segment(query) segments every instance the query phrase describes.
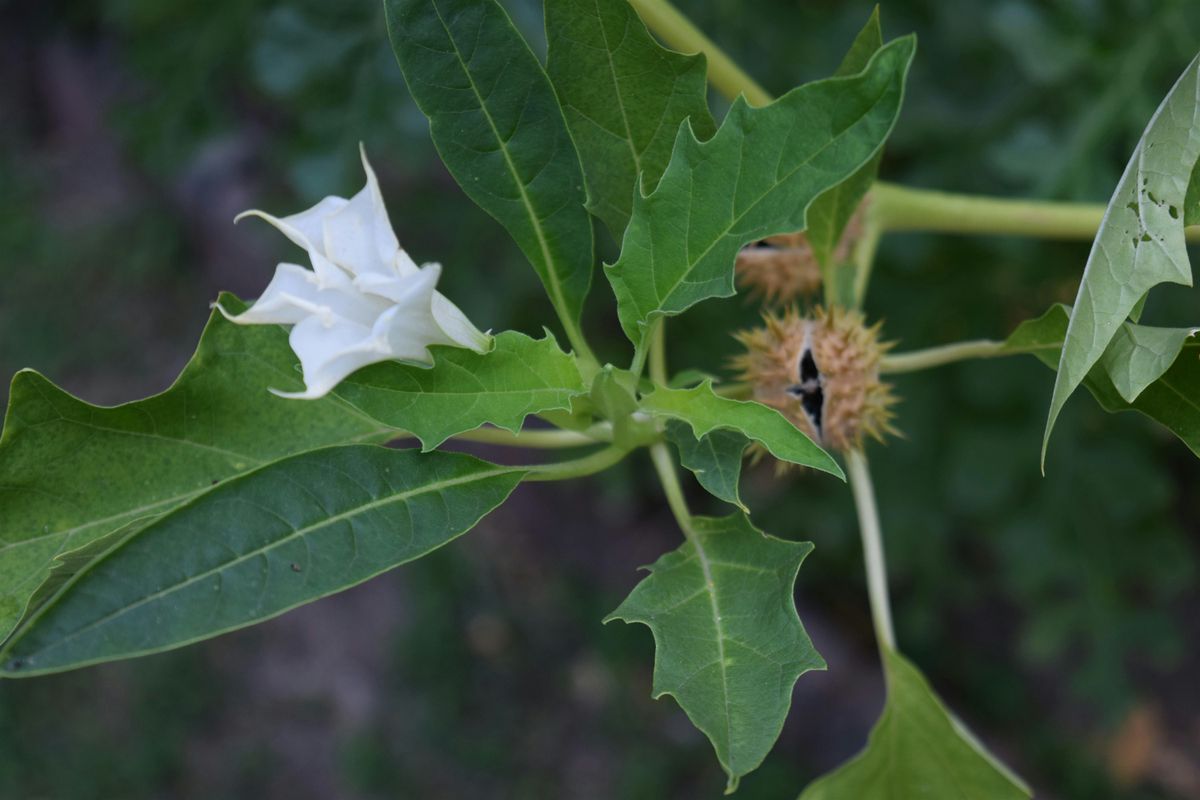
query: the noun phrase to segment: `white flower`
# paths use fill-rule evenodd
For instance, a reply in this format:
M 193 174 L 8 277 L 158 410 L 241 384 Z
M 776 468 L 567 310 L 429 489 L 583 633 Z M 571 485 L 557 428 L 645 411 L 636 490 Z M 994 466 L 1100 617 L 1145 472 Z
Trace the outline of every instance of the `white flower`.
M 263 218 L 308 252 L 313 269 L 281 262 L 271 282 L 253 306 L 235 317 L 217 306 L 230 321 L 241 324 L 293 324 L 288 342 L 301 361 L 306 391 L 297 393 L 272 392 L 284 397 L 319 398 L 331 391 L 340 381 L 364 365 L 394 359 L 432 364 L 429 345 L 453 345 L 486 353 L 492 338 L 478 330 L 457 307 L 435 290 L 442 266 L 434 262 L 418 267 L 400 246 L 389 221 L 377 181 L 363 150 L 362 161 L 368 184 L 350 200 L 330 195 L 308 210 L 281 219 L 257 210 L 243 212 L 235 220 L 251 215 Z

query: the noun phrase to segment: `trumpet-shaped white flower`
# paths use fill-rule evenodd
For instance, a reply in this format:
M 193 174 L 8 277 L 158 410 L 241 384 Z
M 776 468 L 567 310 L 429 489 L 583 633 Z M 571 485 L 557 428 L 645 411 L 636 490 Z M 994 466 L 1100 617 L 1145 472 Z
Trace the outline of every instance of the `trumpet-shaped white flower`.
M 241 315 L 231 315 L 218 305 L 218 309 L 231 321 L 239 324 L 293 324 L 288 342 L 301 361 L 306 391 L 297 393 L 273 392 L 284 397 L 318 399 L 333 389 L 341 380 L 365 365 L 393 359 L 431 364 L 430 344 L 454 345 L 486 353 L 492 338 L 478 330 L 457 307 L 435 290 L 442 266 L 434 262 L 419 267 L 400 246 L 391 227 L 374 172 L 362 151 L 362 161 L 368 184 L 351 199 L 328 196 L 308 210 L 281 219 L 257 210 L 244 211 L 235 221 L 249 215 L 261 217 L 307 251 L 313 269 L 282 262 L 261 297 Z

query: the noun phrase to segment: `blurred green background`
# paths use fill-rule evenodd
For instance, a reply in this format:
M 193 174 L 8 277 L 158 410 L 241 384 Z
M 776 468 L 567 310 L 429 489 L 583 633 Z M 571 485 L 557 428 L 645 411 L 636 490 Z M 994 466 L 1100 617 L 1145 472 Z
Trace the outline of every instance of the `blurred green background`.
M 599 624 L 639 578 L 635 570 L 679 542 L 642 459 L 582 484 L 526 487 L 469 536 L 427 559 L 267 624 L 174 653 L 40 680 L 0 683 L 0 798 L 716 798 L 724 782 L 710 748 L 670 699 L 649 700 L 652 641 L 646 628 Z M 362 186 L 356 144 L 363 140 L 380 174 L 398 236 L 416 258 L 445 264 L 444 290 L 483 328 L 537 330 L 551 315 L 531 271 L 502 230 L 462 195 L 439 163 L 387 45 L 379 2 L 300 0 L 53 0 L 0 4 L 0 374 L 30 365 L 92 402 L 122 402 L 165 388 L 187 358 L 219 287 L 253 297 L 289 247 L 261 223 L 230 224 L 235 212 L 255 205 L 283 214 Z M 952 706 L 1046 798 L 1200 798 L 1200 500 L 1197 462 L 1183 446 L 1142 418 L 1105 415 L 1084 395 L 1072 402 L 1055 435 L 1045 479 L 1036 458 L 1053 375 L 1031 359 L 949 367 L 899 380 L 901 440 L 873 449 L 900 642 Z M 908 100 L 882 169 L 886 179 L 940 189 L 1105 201 L 1148 118 L 1200 44 L 1200 7 L 1189 0 L 960 0 L 890 0 L 882 5 L 885 32 L 920 35 Z M 764 766 L 745 780 L 739 798 L 786 798 L 860 747 L 882 699 L 849 492 L 832 481 L 796 474 L 777 480 L 769 466 L 749 470 L 745 492 L 759 524 L 778 535 L 816 542 L 799 580 L 800 613 L 831 669 L 801 678 L 784 736 Z M 867 307 L 904 349 L 1006 332 L 1075 292 L 1088 244 L 908 235 L 885 239 Z M 773 92 L 829 73 L 870 10 L 868 2 L 681 0 L 680 5 Z M 752 322 L 757 310 L 738 299 L 709 303 L 671 327 L 671 363 L 720 371 L 734 344 L 726 333 Z M 588 322 L 603 356 L 620 363 L 629 358 L 599 275 Z M 1197 294 L 1174 289 L 1154 292 L 1146 316 L 1155 324 L 1196 324 Z M 540 5 L 530 0 L 506 0 L 510 13 L 540 51 Z

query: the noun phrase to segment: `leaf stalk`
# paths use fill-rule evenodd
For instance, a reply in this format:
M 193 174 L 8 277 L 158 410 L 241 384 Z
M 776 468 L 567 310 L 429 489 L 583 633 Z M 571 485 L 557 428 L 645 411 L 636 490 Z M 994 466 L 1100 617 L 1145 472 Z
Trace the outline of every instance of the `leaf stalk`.
M 847 474 L 854 498 L 863 547 L 869 599 L 876 637 L 881 649 L 895 650 L 896 642 L 888 593 L 886 567 L 881 528 L 872 481 L 866 459 L 861 451 L 853 450 L 846 454 Z

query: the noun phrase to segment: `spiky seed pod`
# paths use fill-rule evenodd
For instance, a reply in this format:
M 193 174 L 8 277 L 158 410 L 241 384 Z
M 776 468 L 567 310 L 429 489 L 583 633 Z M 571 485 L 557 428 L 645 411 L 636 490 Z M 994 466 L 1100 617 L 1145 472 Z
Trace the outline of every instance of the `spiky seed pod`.
M 735 264 L 735 273 L 739 287 L 747 291 L 749 296 L 770 305 L 788 305 L 799 299 L 814 296 L 822 283 L 822 270 L 805 233 L 791 233 L 774 236 L 746 245 L 739 251 Z M 849 220 L 832 254 L 833 264 L 840 264 L 847 261 L 855 244 L 862 234 L 863 202 Z
M 879 324 L 867 328 L 860 312 L 817 308 L 810 317 L 804 317 L 794 308 L 779 315 L 766 313 L 763 326 L 735 334 L 747 350 L 733 360 L 742 380 L 752 384 L 754 399 L 779 410 L 817 443 L 843 451 L 860 448 L 866 435 L 881 441 L 885 434 L 895 434 L 892 408 L 896 401 L 890 386 L 879 379 L 880 356 L 891 346 L 878 342 Z

